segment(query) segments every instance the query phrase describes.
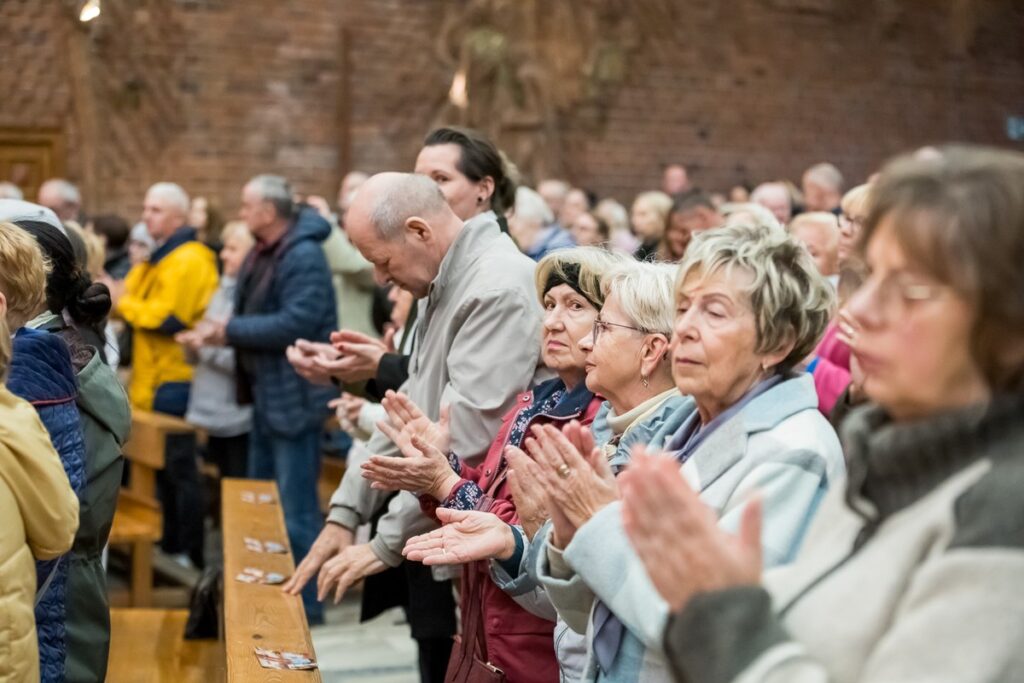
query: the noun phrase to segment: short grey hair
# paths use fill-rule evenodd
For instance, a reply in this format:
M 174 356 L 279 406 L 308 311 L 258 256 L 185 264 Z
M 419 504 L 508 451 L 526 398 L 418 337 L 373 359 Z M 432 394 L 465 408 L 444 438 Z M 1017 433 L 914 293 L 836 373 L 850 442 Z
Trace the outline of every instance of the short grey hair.
M 158 182 L 151 186 L 147 191 L 146 195 L 153 195 L 162 199 L 170 206 L 179 210 L 184 217 L 188 215 L 190 204 L 190 200 L 188 195 L 180 185 L 170 182 Z
M 605 298 L 613 291 L 625 316 L 644 333 L 659 333 L 671 339 L 674 323 L 674 287 L 676 268 L 674 264 L 627 261 L 606 274 L 602 281 L 602 288 Z
M 381 238 L 388 240 L 398 239 L 403 233 L 405 223 L 410 217 L 417 216 L 425 218 L 436 215 L 448 205 L 445 198 L 436 182 L 427 176 L 410 173 L 388 173 L 394 177 L 385 183 L 381 183 L 379 189 L 375 186 L 374 202 L 369 213 L 370 221 Z
M 284 177 L 271 174 L 261 174 L 252 178 L 247 184 L 264 200 L 272 204 L 278 217 L 287 219 L 291 217 L 294 209 L 292 188 Z
M 40 187 L 39 194 L 41 195 L 46 190 L 51 190 L 55 192 L 62 202 L 75 205 L 77 206 L 81 204 L 81 196 L 79 190 L 75 185 L 63 178 L 53 178 L 45 181 Z
M 813 165 L 805 172 L 804 177 L 818 184 L 828 188 L 833 189 L 838 192 L 842 190 L 844 182 L 844 177 L 837 167 L 830 163 L 824 162 Z
M 819 273 L 807 250 L 787 233 L 764 226 L 734 225 L 700 233 L 694 236 L 680 265 L 676 285 L 676 298 L 681 295 L 683 283 L 690 274 L 697 273 L 705 275 L 717 272 L 738 270 L 750 275 L 753 281 L 746 292 L 755 318 L 759 353 L 767 353 L 781 348 L 790 341 L 794 347 L 776 368 L 782 372 L 791 369 L 814 350 L 834 312 L 835 296 L 832 286 Z
M 528 187 L 521 185 L 516 189 L 515 198 L 514 215 L 520 220 L 541 225 L 547 225 L 554 220 L 553 212 L 540 194 L 536 191 Z
M 0 183 L 0 199 L 8 199 L 23 200 L 24 196 L 23 193 L 19 187 L 11 182 L 4 181 Z

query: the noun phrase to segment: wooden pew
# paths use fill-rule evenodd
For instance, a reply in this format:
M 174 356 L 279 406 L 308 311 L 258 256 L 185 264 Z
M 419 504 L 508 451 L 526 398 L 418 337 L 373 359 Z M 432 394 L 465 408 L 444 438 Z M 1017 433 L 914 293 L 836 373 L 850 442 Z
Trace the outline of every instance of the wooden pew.
M 295 570 L 291 552 L 284 554 L 256 553 L 248 550 L 243 542 L 246 537 L 279 542 L 289 547 L 278 491 L 275 482 L 225 478 L 222 482 L 222 515 L 224 567 L 224 635 L 228 683 L 289 680 L 321 681 L 319 670 L 284 672 L 262 668 L 253 653 L 256 647 L 315 654 L 301 598 L 284 594 L 280 586 L 240 583 L 234 577 L 249 566 L 290 576 Z M 266 504 L 242 502 L 243 491 L 272 494 L 274 502 Z
M 111 642 L 106 683 L 218 683 L 225 680 L 225 663 L 222 643 L 216 640 L 187 641 L 183 637 L 188 610 L 172 610 L 125 608 L 113 608 L 111 612 Z
M 175 417 L 158 413 L 136 410 L 132 417 L 132 431 L 123 451 L 125 458 L 130 464 L 130 484 L 121 489 L 109 539 L 110 545 L 130 545 L 131 567 L 130 605 L 143 608 L 152 604 L 153 575 L 152 557 L 153 545 L 162 537 L 162 517 L 156 491 L 156 472 L 164 468 L 166 439 L 167 435 L 196 433 L 196 429 L 185 421 Z

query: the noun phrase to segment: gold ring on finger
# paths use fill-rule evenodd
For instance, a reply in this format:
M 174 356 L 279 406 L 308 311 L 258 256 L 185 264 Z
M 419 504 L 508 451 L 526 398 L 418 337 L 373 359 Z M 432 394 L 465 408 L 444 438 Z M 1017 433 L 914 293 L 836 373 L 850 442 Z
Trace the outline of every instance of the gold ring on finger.
M 571 470 L 568 465 L 564 464 L 558 465 L 557 472 L 561 478 L 565 479 L 571 474 Z

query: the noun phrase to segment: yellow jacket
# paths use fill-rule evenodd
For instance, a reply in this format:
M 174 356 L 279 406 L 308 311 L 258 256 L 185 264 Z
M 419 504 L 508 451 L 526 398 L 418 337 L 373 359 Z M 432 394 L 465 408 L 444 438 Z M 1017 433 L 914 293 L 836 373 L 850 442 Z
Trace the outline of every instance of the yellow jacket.
M 187 362 L 182 347 L 174 341 L 173 334 L 191 328 L 201 319 L 208 303 L 217 287 L 218 278 L 214 252 L 194 239 L 195 230 L 184 228 L 178 230 L 166 243 L 154 251 L 149 261 L 135 265 L 126 277 L 124 294 L 118 304 L 118 311 L 125 321 L 133 327 L 132 364 L 129 398 L 134 407 L 145 410 L 152 410 L 154 394 L 160 385 L 170 382 L 191 382 L 193 368 Z
M 51 559 L 67 552 L 71 547 L 78 524 L 79 503 L 47 432 L 33 407 L 0 384 L 0 517 L 3 527 L 0 537 L 0 675 L 0 681 L 39 681 L 39 661 L 34 613 L 34 598 L 37 587 L 34 559 Z

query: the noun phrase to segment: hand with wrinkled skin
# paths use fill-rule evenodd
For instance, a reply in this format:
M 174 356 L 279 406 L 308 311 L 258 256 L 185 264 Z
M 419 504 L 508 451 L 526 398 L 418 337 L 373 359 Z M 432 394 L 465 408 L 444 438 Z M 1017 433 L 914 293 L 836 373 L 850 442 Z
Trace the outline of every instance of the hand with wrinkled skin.
M 293 575 L 281 586 L 284 592 L 297 596 L 310 579 L 317 575 L 323 565 L 328 561 L 339 554 L 354 542 L 354 533 L 347 528 L 334 523 L 327 522 L 307 554 L 301 561 Z
M 331 384 L 332 373 L 316 363 L 317 359 L 336 359 L 340 357 L 339 353 L 332 345 L 320 342 L 313 342 L 303 339 L 297 339 L 294 344 L 286 348 L 286 357 L 296 373 L 311 383 L 326 386 Z
M 490 559 L 507 560 L 515 553 L 515 541 L 511 527 L 493 513 L 476 511 L 464 511 L 438 507 L 436 514 L 444 526 L 428 533 L 408 539 L 402 554 L 409 560 L 421 562 L 426 565 L 450 565 Z
M 334 592 L 334 604 L 338 604 L 348 589 L 362 579 L 368 576 L 379 573 L 387 569 L 387 565 L 376 555 L 368 543 L 358 545 L 351 545 L 326 562 L 321 569 L 318 576 L 318 600 L 323 601 Z
M 576 531 L 607 505 L 618 499 L 618 492 L 615 480 L 603 452 L 595 446 L 590 430 L 574 421 L 565 428 L 576 444 L 591 448 L 585 457 L 567 436 L 551 425 L 535 426 L 531 429 L 534 436 L 526 440 L 526 450 L 540 467 L 548 499 L 548 507 L 553 523 L 552 544 L 559 548 L 565 548 L 574 536 Z M 564 465 L 568 470 L 568 475 L 563 477 L 560 471 Z
M 717 515 L 702 502 L 680 473 L 678 462 L 659 455 L 651 455 L 641 446 L 634 451 L 629 467 L 620 477 L 623 494 L 623 521 L 626 532 L 657 590 L 674 611 L 682 610 L 692 597 L 699 593 L 760 583 L 762 568 L 761 525 L 762 505 L 759 497 L 751 498 L 743 511 L 737 537 L 719 529 Z
M 389 351 L 387 342 L 369 336 L 352 330 L 341 330 L 330 334 L 331 343 L 340 355 L 335 361 L 326 359 L 319 361 L 318 365 L 342 382 L 351 383 L 372 379 L 376 376 L 382 356 Z
M 439 422 L 432 422 L 415 403 L 406 394 L 389 390 L 381 403 L 388 416 L 388 422 L 379 423 L 378 427 L 401 449 L 404 455 L 407 448 L 411 448 L 411 438 L 418 437 L 440 451 L 447 452 L 450 444 L 449 413 L 448 406 L 441 406 Z
M 507 480 L 519 521 L 528 539 L 532 541 L 537 532 L 550 517 L 547 507 L 547 498 L 544 486 L 540 482 L 542 475 L 537 464 L 518 448 L 508 446 L 505 450 L 505 455 L 508 465 Z
M 446 499 L 462 479 L 452 470 L 446 455 L 417 436 L 413 436 L 408 451 L 403 450 L 403 455 L 399 457 L 374 455 L 361 465 L 362 476 L 371 481 L 371 488 L 382 490 L 402 490 L 430 495 L 439 501 Z

